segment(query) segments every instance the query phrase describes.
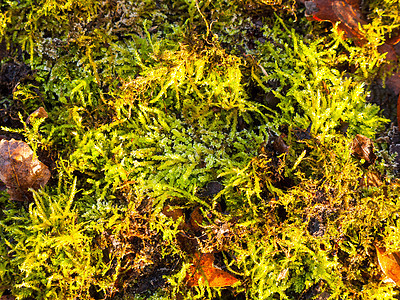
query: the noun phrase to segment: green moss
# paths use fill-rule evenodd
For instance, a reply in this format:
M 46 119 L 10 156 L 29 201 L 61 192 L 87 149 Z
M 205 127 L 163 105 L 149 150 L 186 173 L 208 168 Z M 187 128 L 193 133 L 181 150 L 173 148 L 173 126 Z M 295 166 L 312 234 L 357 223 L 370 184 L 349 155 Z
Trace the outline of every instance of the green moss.
M 396 299 L 396 288 L 381 284 L 374 246 L 377 242 L 391 251 L 398 250 L 398 184 L 382 160 L 368 170 L 351 153 L 351 140 L 356 133 L 374 138 L 387 123 L 377 107 L 366 102 L 366 87 L 381 71 L 383 57 L 372 57 L 378 43 L 361 48 L 341 39 L 335 30 L 328 34 L 322 25 L 311 25 L 291 1 L 279 4 L 232 1 L 128 1 L 84 2 L 66 1 L 55 8 L 55 1 L 26 1 L 1 3 L 0 28 L 7 50 L 21 48 L 20 58 L 35 71 L 19 83 L 12 95 L 12 101 L 19 104 L 21 121 L 38 107 L 44 105 L 50 116 L 46 119 L 4 130 L 20 134 L 41 158 L 45 158 L 52 170 L 52 179 L 44 189 L 35 193 L 33 203 L 11 203 L 6 192 L 1 192 L 0 207 L 0 293 L 11 293 L 18 298 L 53 299 L 176 299 L 228 298 L 237 295 L 253 299 L 299 299 L 325 292 L 333 299 Z M 232 288 L 187 287 L 186 280 L 195 251 L 214 252 L 217 260 L 241 281 Z M 371 9 L 372 32 L 389 23 L 386 33 L 393 32 L 398 25 L 391 2 L 385 1 L 383 16 Z M 371 187 L 362 182 L 371 171 L 385 175 L 382 185 Z M 202 217 L 200 230 L 196 231 L 189 216 L 197 208 Z M 185 211 L 176 221 L 165 216 L 167 206 Z M 211 181 L 224 188 L 212 193 L 207 189 Z M 279 135 L 286 147 L 276 148 Z

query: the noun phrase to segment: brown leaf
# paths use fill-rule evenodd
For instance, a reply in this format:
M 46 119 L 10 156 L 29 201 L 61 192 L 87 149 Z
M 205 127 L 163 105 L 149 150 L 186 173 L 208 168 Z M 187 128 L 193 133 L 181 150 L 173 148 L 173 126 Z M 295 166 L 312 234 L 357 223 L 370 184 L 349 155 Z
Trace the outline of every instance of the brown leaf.
M 363 18 L 360 12 L 358 0 L 349 0 L 345 1 L 339 0 L 314 0 L 314 1 L 305 1 L 306 11 L 306 16 L 318 21 L 328 21 L 333 24 L 340 22 L 338 25 L 338 29 L 345 32 L 346 38 L 352 38 L 358 45 L 362 45 L 366 43 L 365 38 L 359 29 L 359 25 L 364 25 L 368 23 Z
M 366 42 L 364 37 L 358 28 L 368 23 L 364 20 L 363 20 L 361 15 L 358 10 L 357 10 L 350 4 L 345 1 L 332 1 L 332 7 L 333 11 L 336 15 L 342 25 L 341 29 L 345 31 L 347 36 L 354 39 L 360 46 Z
M 395 29 L 394 29 L 392 33 L 391 31 L 390 38 L 388 33 L 385 40 L 386 42 L 386 43 L 391 45 L 395 45 L 400 42 L 400 32 L 399 28 Z
M 289 147 L 284 141 L 281 135 L 275 138 L 273 142 L 273 147 L 275 151 L 279 154 L 288 153 L 289 151 Z
M 352 38 L 357 45 L 362 46 L 366 44 L 367 40 L 360 30 L 360 27 L 367 24 L 366 19 L 362 14 L 360 8 L 360 0 L 314 0 L 312 1 L 304 1 L 306 8 L 306 16 L 317 21 L 328 21 L 335 25 L 339 21 L 338 29 L 345 32 L 346 38 Z M 393 67 L 397 66 L 397 56 L 393 45 L 398 43 L 400 39 L 399 32 L 394 32 L 394 36 L 386 39 L 386 42 L 378 48 L 379 53 L 386 54 L 385 58 L 389 63 L 383 68 L 389 72 Z M 400 72 L 396 72 L 386 79 L 386 85 L 390 87 L 394 92 L 399 93 L 400 89 Z
M 203 221 L 203 216 L 199 207 L 196 207 L 192 213 L 191 214 L 189 221 L 190 229 L 196 232 L 203 230 L 203 229 L 201 226 L 201 225 Z
M 33 119 L 38 118 L 47 118 L 48 116 L 47 112 L 46 111 L 43 107 L 39 107 L 39 108 L 29 115 L 29 116 L 26 121 L 27 124 L 29 124 Z
M 27 190 L 30 188 L 37 190 L 45 185 L 48 181 L 50 177 L 50 172 L 47 166 L 38 160 L 34 155 L 33 151 L 25 142 L 13 139 L 9 141 L 4 139 L 0 141 L 0 180 L 3 181 L 7 188 L 11 200 L 24 201 L 31 199 L 31 193 Z
M 360 134 L 357 134 L 353 140 L 351 146 L 352 154 L 358 159 L 364 159 L 365 161 L 364 166 L 367 167 L 375 163 L 376 158 L 377 158 L 373 151 L 374 148 L 371 139 L 368 138 Z
M 210 287 L 220 287 L 231 286 L 240 281 L 229 273 L 218 268 L 213 265 L 215 259 L 213 253 L 206 253 L 202 254 L 195 253 L 194 264 L 190 268 L 190 275 L 187 275 L 186 279 L 188 287 L 198 286 L 200 281 L 204 282 L 202 283 L 208 282 Z
M 361 180 L 361 184 L 360 182 L 361 187 L 378 187 L 382 185 L 383 184 L 382 180 L 382 176 L 379 173 L 370 171 L 372 172 L 370 172 L 366 173 L 364 177 Z
M 176 221 L 180 218 L 184 218 L 182 219 L 185 220 L 185 217 L 183 209 L 178 208 L 174 208 L 168 205 L 163 208 L 162 213 L 167 217 L 171 218 L 175 221 Z
M 193 234 L 191 226 L 191 221 L 185 220 L 185 215 L 184 210 L 180 208 L 175 208 L 167 205 L 163 208 L 162 212 L 164 215 L 176 221 L 180 218 L 182 218 L 183 222 L 179 224 L 178 229 L 179 227 L 180 231 L 176 236 L 177 243 L 182 251 L 189 253 L 194 253 L 198 246 L 197 240 Z
M 386 252 L 385 248 L 379 247 L 375 245 L 376 250 L 379 264 L 384 274 L 392 280 L 398 285 L 400 284 L 400 252 L 395 252 L 390 254 Z

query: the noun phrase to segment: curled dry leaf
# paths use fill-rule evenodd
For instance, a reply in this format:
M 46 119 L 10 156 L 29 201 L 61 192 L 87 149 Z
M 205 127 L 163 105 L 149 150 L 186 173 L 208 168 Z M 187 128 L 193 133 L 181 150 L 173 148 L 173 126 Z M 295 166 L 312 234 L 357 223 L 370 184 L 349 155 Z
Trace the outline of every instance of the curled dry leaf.
M 318 21 L 328 21 L 334 24 L 340 22 L 338 25 L 339 30 L 344 31 L 347 37 L 354 39 L 355 42 L 360 45 L 365 44 L 366 41 L 359 28 L 359 24 L 364 25 L 367 23 L 360 14 L 358 1 L 325 0 L 314 0 L 312 1 L 305 1 L 306 11 L 306 16 L 314 19 Z
M 372 140 L 360 134 L 357 134 L 353 140 L 351 146 L 352 154 L 358 159 L 364 159 L 365 163 L 364 164 L 365 168 L 375 163 L 375 161 L 377 157 L 374 153 L 373 151 L 374 149 L 373 145 Z
M 379 247 L 375 245 L 376 250 L 379 264 L 384 274 L 394 282 L 398 285 L 400 284 L 400 252 L 388 253 L 386 252 L 385 248 Z
M 206 281 L 210 287 L 220 287 L 231 286 L 240 281 L 229 273 L 223 270 L 218 268 L 213 265 L 215 259 L 213 253 L 206 253 L 202 254 L 195 253 L 194 264 L 190 267 L 189 274 L 186 278 L 187 284 L 189 287 L 198 286 L 201 280 L 205 285 Z
M 0 141 L 0 179 L 6 186 L 11 200 L 24 201 L 29 200 L 31 195 L 29 191 L 30 188 L 37 190 L 45 185 L 50 178 L 50 172 L 47 166 L 38 160 L 34 155 L 33 151 L 25 142 L 13 139 L 9 141 L 4 139 Z
M 25 122 L 29 124 L 33 119 L 38 118 L 46 118 L 48 117 L 48 113 L 46 111 L 43 107 L 39 107 L 39 108 L 29 115 L 29 116 Z

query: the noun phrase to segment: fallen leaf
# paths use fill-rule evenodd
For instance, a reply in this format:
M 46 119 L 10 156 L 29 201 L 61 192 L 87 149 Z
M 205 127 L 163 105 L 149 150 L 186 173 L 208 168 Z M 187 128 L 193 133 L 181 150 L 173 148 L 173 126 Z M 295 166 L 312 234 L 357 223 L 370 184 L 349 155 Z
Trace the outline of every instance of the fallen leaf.
M 40 162 L 34 154 L 32 150 L 25 142 L 12 139 L 9 141 L 4 139 L 0 141 L 0 179 L 6 186 L 11 200 L 24 201 L 31 199 L 31 194 L 28 190 L 31 188 L 37 190 L 45 185 L 50 178 L 50 172 L 47 166 Z
M 345 32 L 347 38 L 351 38 L 358 46 L 362 46 L 366 44 L 367 40 L 360 29 L 367 24 L 366 19 L 362 14 L 360 8 L 361 0 L 314 0 L 310 1 L 298 0 L 300 2 L 304 3 L 306 10 L 305 14 L 307 18 L 319 21 L 329 21 L 333 24 L 338 23 L 338 29 Z M 400 35 L 398 29 L 393 32 L 393 36 L 389 38 L 387 35 L 385 38 L 385 43 L 379 46 L 377 49 L 379 53 L 386 54 L 385 58 L 388 62 L 388 64 L 384 66 L 385 72 L 391 72 L 398 65 L 398 61 L 396 51 L 394 47 L 400 40 Z M 400 92 L 400 72 L 395 71 L 385 80 L 385 84 L 397 94 Z M 400 95 L 399 97 L 397 107 L 397 114 L 398 126 L 400 126 Z
M 175 221 L 176 221 L 180 218 L 184 218 L 182 219 L 185 220 L 185 217 L 183 209 L 179 208 L 174 208 L 168 205 L 163 208 L 162 213 L 167 217 L 171 218 Z
M 367 172 L 361 180 L 361 184 L 360 182 L 361 187 L 378 187 L 382 185 L 383 184 L 382 180 L 382 176 L 379 173 L 370 171 L 372 172 Z
M 203 221 L 203 216 L 199 207 L 196 207 L 191 214 L 190 217 L 189 221 L 190 229 L 195 232 L 198 232 L 203 230 L 203 228 L 201 225 Z
M 384 274 L 398 285 L 400 284 L 400 252 L 388 253 L 386 252 L 385 248 L 381 247 L 379 247 L 375 245 L 376 250 L 379 264 Z
M 220 287 L 231 286 L 240 281 L 229 273 L 218 268 L 213 265 L 215 259 L 213 253 L 200 253 L 202 254 L 195 253 L 194 262 L 189 271 L 190 275 L 187 275 L 186 279 L 188 287 L 198 286 L 200 281 L 205 284 L 207 282 L 210 287 Z
M 281 135 L 275 138 L 273 142 L 273 147 L 277 154 L 281 154 L 286 153 L 286 155 L 289 151 L 289 147 L 284 141 Z
M 374 149 L 373 145 L 372 140 L 360 134 L 357 134 L 353 140 L 351 146 L 351 150 L 353 155 L 358 159 L 363 159 L 365 160 L 364 167 L 367 167 L 375 163 L 375 161 L 377 157 L 374 153 L 373 151 Z
M 180 208 L 175 208 L 168 205 L 161 211 L 164 215 L 176 221 L 182 217 L 183 222 L 180 223 L 178 227 L 181 231 L 176 235 L 177 243 L 182 251 L 189 253 L 193 253 L 197 250 L 198 244 L 196 238 L 194 234 L 196 230 L 194 229 L 200 228 L 192 218 L 192 216 L 186 221 L 184 210 Z M 193 228 L 191 223 L 195 223 L 196 227 L 197 228 Z M 201 225 L 202 220 L 201 218 L 200 223 Z
M 350 4 L 345 1 L 334 1 L 331 5 L 334 12 L 341 23 L 338 27 L 344 30 L 349 38 L 353 38 L 358 45 L 362 45 L 366 43 L 366 41 L 359 28 L 368 23 L 364 20 L 359 12 L 359 9 L 355 9 L 355 6 Z
M 364 37 L 359 28 L 359 23 L 361 26 L 367 24 L 367 23 L 360 14 L 359 5 L 359 1 L 324 0 L 315 0 L 311 1 L 304 1 L 306 8 L 305 16 L 318 21 L 328 21 L 333 24 L 340 22 L 338 25 L 338 29 L 345 32 L 347 38 L 352 38 L 358 45 L 362 45 L 366 43 L 365 37 Z
M 39 108 L 29 115 L 29 116 L 26 121 L 27 124 L 29 124 L 33 119 L 38 118 L 46 118 L 48 117 L 48 113 L 46 111 L 43 107 L 39 107 Z

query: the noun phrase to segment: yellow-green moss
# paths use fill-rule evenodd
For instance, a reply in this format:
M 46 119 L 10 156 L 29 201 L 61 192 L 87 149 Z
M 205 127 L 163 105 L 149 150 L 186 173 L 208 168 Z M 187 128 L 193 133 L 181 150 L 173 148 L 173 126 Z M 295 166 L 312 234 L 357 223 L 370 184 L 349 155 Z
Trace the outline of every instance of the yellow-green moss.
M 267 5 L 241 1 L 63 1 L 25 1 L 0 3 L 0 31 L 9 54 L 1 63 L 16 59 L 35 70 L 16 87 L 12 98 L 21 108 L 21 121 L 38 106 L 44 106 L 49 114 L 47 119 L 3 130 L 19 133 L 38 154 L 47 156 L 52 165 L 52 179 L 43 190 L 35 193 L 35 202 L 29 203 L 11 203 L 6 192 L 0 192 L 0 293 L 11 293 L 19 299 L 143 299 L 187 299 L 245 297 L 252 299 L 294 299 L 325 292 L 335 299 L 395 299 L 396 288 L 382 285 L 373 245 L 378 242 L 390 251 L 398 249 L 399 186 L 381 159 L 367 170 L 351 154 L 351 140 L 356 133 L 373 138 L 387 123 L 376 106 L 366 103 L 366 87 L 380 71 L 382 60 L 369 57 L 374 49 L 361 49 L 331 33 L 315 30 L 303 15 L 302 8 L 287 0 L 279 11 Z M 185 278 L 194 255 L 181 246 L 184 217 L 175 222 L 162 213 L 167 206 L 183 209 L 187 216 L 198 207 L 203 217 L 203 233 L 184 232 L 193 242 L 194 249 L 213 249 L 241 283 L 230 289 L 185 286 Z M 370 171 L 382 175 L 382 185 L 367 186 L 364 179 Z M 386 9 L 387 16 L 377 26 L 390 22 L 389 33 L 398 25 L 398 19 Z M 217 194 L 204 194 L 208 183 L 217 181 L 224 188 Z M 159 284 L 142 291 L 137 286 L 151 277 Z M 285 152 L 273 147 L 279 135 L 283 140 Z M 375 19 L 378 12 L 374 10 L 369 16 Z M 348 124 L 346 133 L 341 127 Z

